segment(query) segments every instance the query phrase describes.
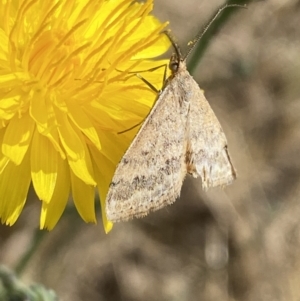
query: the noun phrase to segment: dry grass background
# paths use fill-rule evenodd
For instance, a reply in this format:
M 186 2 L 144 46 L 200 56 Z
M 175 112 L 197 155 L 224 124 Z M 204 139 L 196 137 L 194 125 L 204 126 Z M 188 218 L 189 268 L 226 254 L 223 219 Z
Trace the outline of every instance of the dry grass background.
M 142 219 L 116 225 L 110 234 L 105 235 L 100 221 L 98 226 L 83 224 L 77 215 L 66 214 L 55 229 L 46 235 L 23 272 L 23 279 L 27 282 L 40 282 L 55 290 L 63 301 L 96 300 L 149 301 L 158 300 L 251 301 L 300 300 L 300 158 L 300 0 L 269 0 L 251 3 L 247 10 L 239 10 L 215 37 L 194 74 L 224 128 L 229 141 L 229 149 L 239 177 L 235 183 L 224 190 L 214 188 L 207 193 L 201 191 L 199 180 L 187 179 L 184 184 L 181 198 L 173 205 Z M 156 0 L 154 14 L 163 21 L 170 20 L 170 27 L 182 46 L 187 43 L 222 2 L 215 0 Z M 0 231 L 0 261 L 13 268 L 32 241 L 38 221 L 37 200 L 30 202 L 17 225 L 12 228 L 1 226 Z

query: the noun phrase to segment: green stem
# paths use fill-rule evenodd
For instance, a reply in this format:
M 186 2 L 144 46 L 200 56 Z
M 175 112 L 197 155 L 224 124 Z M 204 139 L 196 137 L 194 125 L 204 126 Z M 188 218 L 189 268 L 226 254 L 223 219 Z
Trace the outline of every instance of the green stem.
M 44 230 L 42 231 L 38 229 L 36 230 L 35 231 L 34 236 L 32 240 L 32 243 L 30 247 L 27 251 L 22 257 L 19 261 L 15 268 L 15 272 L 17 275 L 21 275 L 25 268 L 27 264 L 35 252 L 38 248 L 43 239 L 48 232 Z

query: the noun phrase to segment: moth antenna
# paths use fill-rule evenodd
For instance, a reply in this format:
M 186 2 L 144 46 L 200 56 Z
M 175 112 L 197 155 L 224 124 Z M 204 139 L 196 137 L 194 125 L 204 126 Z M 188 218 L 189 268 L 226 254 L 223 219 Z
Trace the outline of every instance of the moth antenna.
M 166 30 L 166 31 L 161 32 L 165 34 L 166 34 L 166 35 L 169 39 L 172 44 L 173 47 L 176 53 L 176 55 L 178 59 L 182 59 L 183 57 L 181 53 L 180 48 L 176 41 L 176 40 L 172 34 L 171 34 L 170 30 Z
M 233 7 L 246 8 L 247 8 L 246 3 L 245 5 L 235 4 L 226 4 L 225 6 L 221 7 L 213 17 L 207 24 L 195 37 L 192 41 L 190 46 L 187 52 L 183 58 L 183 60 L 186 60 L 187 58 L 193 50 L 197 43 L 204 35 L 212 24 L 218 17 L 224 9 Z M 170 39 L 175 49 L 176 51 L 176 48 L 171 39 Z

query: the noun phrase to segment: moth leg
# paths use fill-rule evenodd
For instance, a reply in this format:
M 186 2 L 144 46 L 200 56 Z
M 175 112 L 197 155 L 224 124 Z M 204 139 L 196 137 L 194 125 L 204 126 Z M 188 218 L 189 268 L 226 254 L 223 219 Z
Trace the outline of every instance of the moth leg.
M 152 90 L 156 93 L 159 94 L 161 93 L 162 89 L 158 90 L 147 80 L 138 73 L 136 73 L 136 76 L 140 79 Z M 163 81 L 165 84 L 166 80 L 167 70 L 167 66 L 168 65 L 164 64 L 148 70 L 146 71 L 154 71 L 160 68 L 164 67 L 164 77 Z M 147 117 L 147 115 L 142 121 L 127 129 L 117 133 L 118 134 L 122 134 L 135 128 L 142 124 Z
M 152 90 L 156 93 L 158 93 L 162 90 L 157 90 L 155 86 L 153 85 L 147 80 L 138 73 L 135 75 L 140 79 Z

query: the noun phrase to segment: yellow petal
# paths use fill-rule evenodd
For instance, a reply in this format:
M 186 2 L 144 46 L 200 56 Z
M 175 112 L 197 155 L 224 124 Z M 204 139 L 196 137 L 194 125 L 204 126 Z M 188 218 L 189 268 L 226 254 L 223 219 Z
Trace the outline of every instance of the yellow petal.
M 7 67 L 8 63 L 7 65 L 8 47 L 8 38 L 6 34 L 2 28 L 0 28 L 0 42 L 1 40 L 0 47 L 0 65 L 2 68 Z
M 119 162 L 123 156 L 124 152 L 128 147 L 133 138 L 138 130 L 138 127 L 136 128 L 121 134 L 110 133 L 108 132 L 103 132 L 99 133 L 101 141 L 103 146 L 102 153 L 106 159 L 107 160 L 114 164 L 114 168 L 109 171 L 111 175 L 114 173 L 116 166 Z M 107 174 L 107 171 L 104 171 L 105 174 Z
M 11 88 L 12 86 L 17 87 L 19 87 L 21 84 L 23 82 L 27 80 L 28 80 L 28 74 L 27 74 L 24 72 L 19 72 L 3 73 L 3 71 L 0 75 L 0 80 L 1 88 Z
M 147 16 L 139 25 L 139 29 L 135 31 L 135 34 L 130 37 L 126 42 L 130 45 L 135 41 L 139 41 L 139 42 L 149 36 L 150 37 L 152 32 L 160 33 L 163 29 L 168 23 L 161 24 L 155 17 L 151 16 Z M 166 51 L 166 49 L 171 46 L 171 42 L 165 34 L 159 35 L 154 35 L 155 39 L 155 43 L 149 43 L 149 47 L 145 47 L 135 55 L 134 54 L 133 59 L 147 59 L 159 56 L 161 54 Z M 131 25 L 135 25 L 132 21 Z
M 92 146 L 91 146 L 90 150 L 93 155 L 94 163 L 95 175 L 98 185 L 98 191 L 100 199 L 102 222 L 106 233 L 110 232 L 113 227 L 113 223 L 112 222 L 107 220 L 105 209 L 105 203 L 106 197 L 111 179 L 113 175 L 113 171 L 115 167 L 115 165 L 111 162 L 106 159 L 102 154 L 98 154 L 96 149 Z
M 31 98 L 30 103 L 31 103 L 30 110 L 30 114 L 31 116 L 40 128 L 40 130 L 39 130 L 41 133 L 47 130 L 49 114 L 51 114 L 49 106 L 49 99 L 48 102 L 45 93 L 46 92 L 42 87 L 39 89 L 36 88 Z
M 71 172 L 72 195 L 76 208 L 82 219 L 86 222 L 91 222 L 96 223 L 95 208 L 95 188 L 91 186 L 86 184 L 77 177 Z
M 34 125 L 33 121 L 28 114 L 24 114 L 21 118 L 15 117 L 11 119 L 6 129 L 3 141 L 2 147 L 2 151 L 4 155 L 5 155 L 16 164 L 19 165 L 22 161 L 28 149 L 34 129 Z
M 57 128 L 60 138 L 61 142 L 68 157 L 69 158 L 75 161 L 80 159 L 84 157 L 84 148 L 81 141 L 80 137 L 78 137 L 77 133 L 76 133 L 74 128 L 65 114 L 63 114 L 58 110 L 57 109 L 56 116 L 58 124 L 58 130 Z
M 31 158 L 31 170 L 32 182 L 36 193 L 39 199 L 47 203 L 51 200 L 56 184 L 58 172 L 58 153 L 48 139 L 41 135 L 35 130 L 32 141 Z
M 9 162 L 9 160 L 6 156 L 5 157 L 1 151 L 0 154 L 0 177 L 2 173 L 6 166 Z M 1 146 L 3 142 L 4 132 L 5 134 L 5 129 L 1 129 L 3 130 L 0 130 L 0 144 Z
M 58 123 L 64 125 L 58 127 L 59 136 L 63 146 L 67 154 L 69 164 L 71 168 L 75 175 L 87 184 L 96 186 L 96 183 L 94 179 L 92 166 L 89 153 L 84 140 L 81 132 L 79 132 L 77 128 L 72 125 L 65 115 L 58 111 L 57 111 L 56 115 L 58 118 Z
M 51 199 L 49 203 L 43 202 L 42 205 L 40 219 L 40 227 L 41 229 L 45 228 L 51 231 L 57 223 L 63 213 L 67 203 L 70 192 L 70 172 L 66 160 L 62 160 L 58 155 L 57 160 L 57 177 L 53 194 Z
M 90 121 L 90 120 L 83 110 L 84 110 L 84 107 L 82 108 L 78 106 L 74 103 L 71 104 L 67 103 L 69 115 L 68 113 L 69 118 L 74 122 L 74 123 L 91 141 L 99 150 L 101 149 L 101 145 L 96 131 L 95 128 Z
M 21 95 L 20 96 L 20 92 L 17 88 L 12 90 L 5 93 L 1 93 L 0 110 L 0 120 L 10 120 L 16 113 L 20 105 Z M 1 85 L 1 80 L 0 82 L 0 87 Z
M 26 199 L 31 180 L 30 171 L 29 154 L 26 154 L 21 164 L 18 166 L 11 162 L 8 163 L 5 168 L 1 173 L 0 190 L 0 214 L 2 222 L 11 225 L 15 223 L 21 212 L 24 206 Z

